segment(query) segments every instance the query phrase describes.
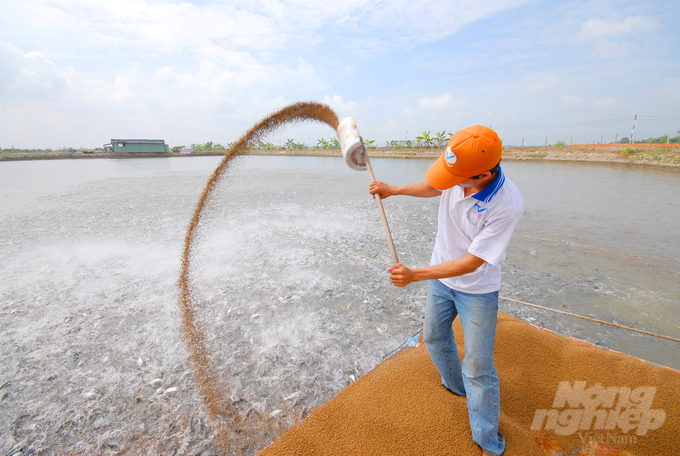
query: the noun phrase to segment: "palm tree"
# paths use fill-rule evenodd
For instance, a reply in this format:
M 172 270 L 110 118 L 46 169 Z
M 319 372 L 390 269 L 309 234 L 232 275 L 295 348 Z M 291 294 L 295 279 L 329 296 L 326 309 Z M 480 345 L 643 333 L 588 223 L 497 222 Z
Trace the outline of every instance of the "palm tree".
M 446 131 L 441 131 L 443 132 L 439 132 L 436 134 L 436 138 L 438 142 L 438 148 L 441 148 L 441 143 L 444 138 L 446 134 Z
M 294 139 L 290 138 L 289 138 L 285 144 L 285 148 L 290 151 L 291 150 L 297 147 L 296 146 Z
M 434 138 L 430 136 L 430 132 L 428 131 L 424 131 L 423 134 L 422 138 L 424 142 L 428 149 L 430 147 L 434 139 Z
M 317 147 L 317 149 L 320 144 L 321 146 L 321 148 L 325 150 L 325 149 L 329 148 L 329 144 L 328 141 L 327 141 L 322 138 L 318 141 Z
M 334 138 L 330 140 L 330 143 L 333 149 L 338 149 L 340 148 L 340 144 L 338 139 L 336 138 Z
M 368 149 L 373 148 L 375 147 L 371 145 L 376 142 L 374 141 L 376 140 L 371 140 L 365 139 L 367 140 L 363 140 Z

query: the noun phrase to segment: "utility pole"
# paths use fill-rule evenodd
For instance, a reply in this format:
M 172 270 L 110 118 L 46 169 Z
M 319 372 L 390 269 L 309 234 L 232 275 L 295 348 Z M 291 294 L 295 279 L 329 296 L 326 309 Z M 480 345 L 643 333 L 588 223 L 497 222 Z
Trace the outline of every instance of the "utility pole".
M 635 114 L 634 121 L 631 133 L 630 139 L 630 143 L 632 144 L 634 140 L 634 132 L 637 116 Z

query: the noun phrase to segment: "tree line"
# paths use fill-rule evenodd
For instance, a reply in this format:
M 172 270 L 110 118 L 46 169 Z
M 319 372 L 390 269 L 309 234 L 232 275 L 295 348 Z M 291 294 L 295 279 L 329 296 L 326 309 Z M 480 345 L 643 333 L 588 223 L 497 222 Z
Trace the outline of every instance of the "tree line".
M 386 142 L 381 148 L 391 149 L 442 148 L 447 144 L 453 134 L 443 131 L 433 134 L 429 131 L 424 131 L 421 135 L 417 136 L 415 141 L 408 140 L 404 141 L 391 140 Z M 281 146 L 276 146 L 272 143 L 260 141 L 250 146 L 251 149 L 262 150 L 284 150 L 339 149 L 340 145 L 338 139 L 334 137 L 329 139 L 320 138 L 315 145 L 298 142 L 290 138 Z M 209 141 L 201 144 L 193 143 L 189 146 L 196 152 L 227 151 L 233 146 L 234 142 L 223 144 L 217 142 Z M 38 153 L 61 152 L 75 152 L 82 149 L 64 147 L 57 149 L 26 149 L 12 148 L 0 148 L 0 153 Z M 675 137 L 664 136 L 635 140 L 635 143 L 660 144 L 671 143 L 675 144 L 680 143 L 680 129 Z M 367 139 L 363 140 L 367 148 L 376 149 L 381 146 L 376 144 L 376 140 Z M 631 141 L 628 137 L 623 137 L 616 143 L 627 144 Z M 173 147 L 172 152 L 178 152 L 187 146 L 182 145 Z M 565 142 L 559 141 L 555 146 L 564 146 Z
M 635 139 L 635 143 L 652 144 L 661 144 L 674 143 L 672 144 L 680 143 L 680 130 L 677 131 L 678 136 L 672 137 L 669 135 L 658 137 L 652 137 L 645 139 L 639 140 Z M 631 141 L 627 136 L 617 142 L 623 144 L 627 144 Z
M 250 145 L 250 149 L 261 150 L 311 150 L 315 149 L 320 150 L 325 150 L 340 149 L 340 144 L 337 138 L 333 137 L 328 139 L 322 138 L 318 139 L 315 145 L 297 142 L 292 138 L 288 138 L 284 145 L 277 146 L 272 143 L 260 141 Z M 429 131 L 424 131 L 421 135 L 417 136 L 415 141 L 408 140 L 406 141 L 386 141 L 383 148 L 399 149 L 406 148 L 441 148 L 447 144 L 453 133 L 448 133 L 444 131 L 433 134 Z M 209 141 L 202 144 L 191 143 L 190 147 L 196 152 L 225 151 L 230 149 L 234 145 L 234 141 L 225 145 L 215 142 Z M 372 149 L 377 149 L 376 140 L 368 139 L 363 139 L 367 148 Z M 188 146 L 180 145 L 172 148 L 172 152 L 177 152 Z

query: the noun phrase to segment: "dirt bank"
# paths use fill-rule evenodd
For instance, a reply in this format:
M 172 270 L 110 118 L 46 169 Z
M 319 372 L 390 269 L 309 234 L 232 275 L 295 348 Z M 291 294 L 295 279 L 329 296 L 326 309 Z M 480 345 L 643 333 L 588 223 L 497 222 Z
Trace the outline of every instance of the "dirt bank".
M 627 165 L 649 166 L 680 169 L 680 147 L 659 147 L 659 145 L 644 145 L 640 144 L 630 148 L 620 145 L 579 145 L 559 147 L 505 147 L 503 153 L 503 160 L 510 161 L 553 161 L 574 162 L 613 163 Z M 369 157 L 382 158 L 405 158 L 434 159 L 443 153 L 441 149 L 400 149 L 396 150 L 378 149 L 373 149 L 369 151 Z M 268 151 L 254 150 L 247 153 L 253 155 L 283 155 L 306 156 L 340 156 L 340 150 L 276 150 Z
M 562 147 L 504 148 L 503 160 L 526 161 L 558 161 L 577 162 L 614 163 L 628 165 L 638 165 L 680 169 L 680 147 L 659 147 L 659 145 L 636 145 L 629 147 L 622 145 L 576 145 Z
M 502 159 L 508 161 L 533 161 L 611 163 L 624 165 L 659 167 L 680 170 L 680 149 L 677 145 L 637 144 L 631 147 L 623 145 L 578 145 L 558 147 L 505 147 Z M 102 153 L 82 154 L 65 152 L 37 153 L 8 153 L 0 154 L 0 161 L 67 159 L 103 159 L 177 157 L 214 156 L 224 155 L 224 150 L 190 154 L 168 153 L 149 154 L 106 154 Z M 400 149 L 396 150 L 378 149 L 371 149 L 368 156 L 378 158 L 401 158 L 434 159 L 442 153 L 442 149 Z M 247 155 L 307 156 L 341 156 L 340 150 L 328 150 L 310 149 L 308 150 L 251 150 L 246 152 Z

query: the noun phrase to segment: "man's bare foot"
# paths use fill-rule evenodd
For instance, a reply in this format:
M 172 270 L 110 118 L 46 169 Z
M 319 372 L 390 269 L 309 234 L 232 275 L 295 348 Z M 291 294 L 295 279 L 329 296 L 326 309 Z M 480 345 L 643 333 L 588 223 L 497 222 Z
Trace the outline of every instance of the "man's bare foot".
M 483 450 L 482 452 L 482 456 L 491 456 Z

